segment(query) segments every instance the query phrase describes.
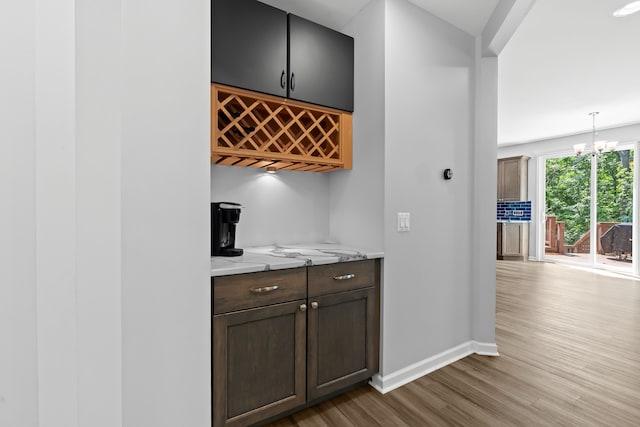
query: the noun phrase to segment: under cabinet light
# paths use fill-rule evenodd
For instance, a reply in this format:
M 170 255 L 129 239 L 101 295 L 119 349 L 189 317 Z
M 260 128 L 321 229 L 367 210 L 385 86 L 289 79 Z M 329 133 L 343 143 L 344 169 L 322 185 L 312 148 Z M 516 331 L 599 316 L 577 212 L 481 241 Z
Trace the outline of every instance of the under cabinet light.
M 276 167 L 271 166 L 267 166 L 269 167 L 266 167 L 266 173 L 273 174 L 275 174 L 277 171 Z

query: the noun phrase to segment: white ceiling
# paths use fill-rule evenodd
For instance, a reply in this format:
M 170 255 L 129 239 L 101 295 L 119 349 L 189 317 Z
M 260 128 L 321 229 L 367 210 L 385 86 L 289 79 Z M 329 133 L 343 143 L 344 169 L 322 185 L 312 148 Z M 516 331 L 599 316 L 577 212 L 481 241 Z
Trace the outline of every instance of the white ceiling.
M 640 50 L 637 45 L 640 38 L 640 13 L 624 18 L 612 18 L 612 12 L 631 0 L 536 0 L 529 13 L 499 56 L 499 104 L 498 145 L 520 143 L 589 131 L 591 127 L 590 111 L 600 111 L 596 124 L 599 129 L 640 122 Z M 499 0 L 408 0 L 475 37 L 480 34 Z M 266 3 L 338 30 L 342 29 L 370 0 L 260 0 Z
M 499 57 L 499 144 L 518 143 L 583 132 L 592 129 L 590 111 L 600 111 L 596 124 L 599 129 L 640 122 L 640 50 L 638 46 L 640 39 L 640 13 L 623 18 L 612 18 L 612 12 L 629 0 L 537 0 Z
M 474 36 L 479 36 L 499 1 L 500 0 L 408 0 L 412 3 L 428 11 L 432 14 L 462 30 Z
M 259 0 L 265 3 L 337 30 L 341 29 L 371 0 Z M 416 5 L 472 35 L 479 35 L 499 0 L 408 0 Z

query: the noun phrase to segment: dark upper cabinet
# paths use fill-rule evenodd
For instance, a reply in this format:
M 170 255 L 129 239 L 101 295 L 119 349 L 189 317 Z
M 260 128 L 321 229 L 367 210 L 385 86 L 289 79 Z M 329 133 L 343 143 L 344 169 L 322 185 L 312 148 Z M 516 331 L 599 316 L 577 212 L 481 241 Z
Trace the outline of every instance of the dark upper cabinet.
M 348 36 L 255 0 L 212 0 L 211 81 L 227 85 L 353 112 L 353 67 L 354 39 Z
M 353 112 L 354 66 L 353 60 L 354 54 L 354 38 L 337 32 L 292 14 L 288 14 L 289 68 L 289 89 L 288 96 L 293 99 L 336 108 Z
M 283 97 L 287 96 L 287 16 L 286 12 L 254 0 L 213 0 L 211 7 L 212 18 L 211 41 L 211 80 L 214 82 L 270 94 Z

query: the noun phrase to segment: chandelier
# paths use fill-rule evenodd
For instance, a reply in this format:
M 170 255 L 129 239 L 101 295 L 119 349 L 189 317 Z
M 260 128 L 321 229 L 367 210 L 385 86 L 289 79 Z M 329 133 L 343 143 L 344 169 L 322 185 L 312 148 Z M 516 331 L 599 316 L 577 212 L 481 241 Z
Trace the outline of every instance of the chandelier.
M 597 134 L 595 124 L 595 118 L 600 112 L 592 112 L 588 114 L 592 116 L 592 139 L 591 154 L 593 155 L 600 154 L 606 152 L 614 151 L 617 145 L 617 141 L 596 140 Z M 585 154 L 586 145 L 587 144 L 583 143 L 573 145 L 576 156 L 580 156 Z

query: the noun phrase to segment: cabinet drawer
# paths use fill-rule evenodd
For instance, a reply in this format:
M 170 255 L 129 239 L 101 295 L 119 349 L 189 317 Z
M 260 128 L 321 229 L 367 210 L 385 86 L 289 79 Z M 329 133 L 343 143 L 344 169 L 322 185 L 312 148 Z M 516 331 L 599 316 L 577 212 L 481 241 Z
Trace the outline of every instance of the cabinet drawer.
M 292 269 L 217 277 L 212 278 L 213 290 L 213 314 L 217 314 L 246 309 L 306 298 L 306 268 L 296 268 Z
M 366 260 L 362 261 L 358 261 L 308 267 L 308 289 L 310 297 L 351 290 L 371 286 L 375 284 L 375 260 Z

